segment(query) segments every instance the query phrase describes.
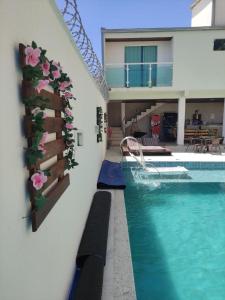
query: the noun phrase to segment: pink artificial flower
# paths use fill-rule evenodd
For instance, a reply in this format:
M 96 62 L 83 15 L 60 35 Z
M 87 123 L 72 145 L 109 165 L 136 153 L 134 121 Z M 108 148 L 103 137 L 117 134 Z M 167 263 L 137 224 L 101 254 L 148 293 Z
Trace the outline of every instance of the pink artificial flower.
M 44 145 L 47 141 L 48 136 L 48 132 L 44 132 L 41 139 L 39 143 L 40 145 Z
M 44 132 L 38 146 L 38 150 L 42 151 L 43 156 L 46 152 L 46 150 L 44 146 L 44 145 L 47 141 L 48 136 L 48 132 Z
M 72 116 L 72 111 L 67 108 L 65 110 L 66 115 L 68 116 Z
M 32 175 L 31 180 L 33 182 L 33 186 L 36 190 L 40 190 L 47 181 L 47 176 L 43 173 L 45 172 L 40 171 Z
M 32 47 L 26 47 L 25 50 L 26 57 L 25 60 L 26 65 L 32 65 L 30 66 L 34 67 L 38 64 L 40 60 L 39 59 L 41 52 L 42 51 L 38 48 L 33 49 Z
M 36 89 L 39 94 L 40 92 L 40 91 L 46 87 L 49 83 L 49 80 L 40 80 L 39 79 L 38 84 L 35 88 Z
M 71 85 L 71 81 L 63 81 L 65 82 L 60 82 L 59 86 L 59 90 L 64 91 L 65 89 Z
M 73 94 L 69 92 L 65 92 L 64 95 L 65 98 L 72 98 L 73 96 Z
M 59 69 L 58 69 L 54 71 L 52 71 L 52 76 L 53 74 L 54 79 L 57 79 L 61 77 L 61 75 Z
M 40 150 L 41 151 L 43 155 L 45 155 L 47 151 L 45 150 L 47 149 L 45 149 L 43 144 L 39 144 L 38 146 L 38 150 Z
M 73 125 L 70 123 L 66 123 L 66 125 L 65 125 L 67 129 L 73 129 Z
M 45 76 L 48 76 L 50 73 L 50 65 L 48 61 L 46 59 L 46 62 L 42 64 L 41 63 L 41 68 L 43 72 L 44 77 Z

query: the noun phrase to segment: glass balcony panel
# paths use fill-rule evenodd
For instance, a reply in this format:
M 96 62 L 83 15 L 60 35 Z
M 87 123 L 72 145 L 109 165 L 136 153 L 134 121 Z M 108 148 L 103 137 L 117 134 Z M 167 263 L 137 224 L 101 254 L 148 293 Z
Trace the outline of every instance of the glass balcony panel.
M 135 65 L 129 64 L 128 77 L 129 87 L 138 87 L 142 86 L 142 74 L 143 76 L 142 66 L 139 64 L 133 64 Z
M 172 86 L 173 64 L 156 63 L 146 64 L 132 64 L 128 63 L 128 70 L 126 65 L 120 66 L 107 66 L 105 74 L 108 85 L 112 88 L 129 87 L 163 87 Z
M 107 66 L 105 73 L 107 83 L 110 88 L 115 88 L 126 87 L 126 77 L 125 66 Z
M 172 86 L 172 78 L 173 68 L 172 64 L 158 64 L 157 66 L 156 85 L 157 87 L 161 87 Z

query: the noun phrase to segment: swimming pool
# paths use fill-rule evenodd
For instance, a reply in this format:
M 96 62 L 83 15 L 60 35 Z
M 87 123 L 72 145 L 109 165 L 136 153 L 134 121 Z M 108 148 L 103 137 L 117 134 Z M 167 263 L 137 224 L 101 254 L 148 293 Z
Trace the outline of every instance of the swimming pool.
M 163 179 L 159 188 L 152 189 L 147 183 L 143 184 L 135 182 L 134 173 L 135 166 L 131 164 L 125 164 L 123 169 L 125 174 L 127 186 L 125 193 L 125 199 L 129 233 L 137 297 L 137 300 L 225 300 L 225 168 L 221 170 L 221 164 L 216 165 L 202 165 L 202 169 L 196 168 L 196 164 L 187 166 L 190 170 L 188 178 Z

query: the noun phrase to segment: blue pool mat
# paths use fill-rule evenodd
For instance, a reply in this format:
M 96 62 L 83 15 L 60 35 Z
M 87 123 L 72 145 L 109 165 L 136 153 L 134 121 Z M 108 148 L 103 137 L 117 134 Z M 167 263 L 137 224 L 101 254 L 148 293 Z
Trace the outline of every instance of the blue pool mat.
M 121 163 L 112 162 L 107 160 L 104 160 L 101 168 L 97 184 L 97 188 L 100 189 L 124 189 L 126 188 L 124 176 L 123 175 Z

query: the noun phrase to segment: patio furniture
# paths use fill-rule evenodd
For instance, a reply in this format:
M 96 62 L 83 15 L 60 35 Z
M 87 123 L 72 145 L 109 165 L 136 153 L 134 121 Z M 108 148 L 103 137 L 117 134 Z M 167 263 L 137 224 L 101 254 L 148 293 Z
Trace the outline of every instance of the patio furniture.
M 105 265 L 106 259 L 107 239 L 108 235 L 109 217 L 110 213 L 111 201 L 111 193 L 106 191 L 99 191 L 95 193 L 89 213 L 84 230 L 79 247 L 76 259 L 77 267 L 82 268 L 86 260 L 90 256 L 97 256 Z
M 160 146 L 143 146 L 143 145 L 139 143 L 139 145 L 142 151 L 144 156 L 153 155 L 171 155 L 171 151 L 169 148 Z M 127 146 L 122 146 L 121 149 L 124 156 L 129 156 L 129 151 L 133 153 L 138 152 L 139 150 L 139 148 L 136 142 L 129 140 L 127 142 Z
M 154 146 L 155 146 L 159 144 L 159 138 L 157 137 L 143 137 L 141 143 L 142 144 L 145 146 L 151 146 L 149 145 Z
M 209 146 L 209 151 L 212 152 L 216 152 L 214 153 L 219 152 L 221 155 L 221 148 L 220 146 L 223 141 L 223 138 L 214 138 Z
M 208 151 L 209 151 L 209 146 L 212 142 L 212 138 L 214 137 L 206 136 L 203 136 L 199 137 L 199 142 L 194 145 L 194 149 L 192 149 L 196 152 L 200 152 L 204 153 Z
M 187 152 L 187 148 L 188 150 L 191 144 L 194 147 L 192 148 L 194 152 L 203 152 L 201 153 L 210 152 L 218 152 L 218 150 L 221 154 L 221 145 L 223 141 L 223 137 L 219 138 L 212 136 L 204 136 L 197 138 L 193 138 L 188 145 L 186 149 Z
M 209 136 L 209 130 L 207 129 L 185 129 L 185 138 L 193 137 L 208 136 Z
M 199 147 L 201 143 L 201 139 L 198 137 L 188 137 L 190 138 L 186 139 L 188 143 L 185 149 L 185 151 L 192 150 L 190 151 L 194 151 L 196 147 L 197 149 L 198 145 Z
M 133 137 L 138 138 L 142 138 L 145 134 L 146 136 L 146 132 L 136 131 L 133 133 Z
M 107 160 L 104 160 L 100 171 L 97 183 L 97 188 L 100 189 L 125 189 L 126 187 L 124 176 L 122 170 L 122 168 L 121 163 L 112 162 Z
M 106 191 L 99 191 L 95 193 L 89 213 L 84 230 L 79 247 L 76 259 L 76 270 L 69 297 L 69 299 L 86 300 L 92 299 L 93 300 L 101 300 L 102 291 L 104 268 L 106 261 L 106 254 L 108 234 L 109 222 L 111 203 L 111 193 Z

